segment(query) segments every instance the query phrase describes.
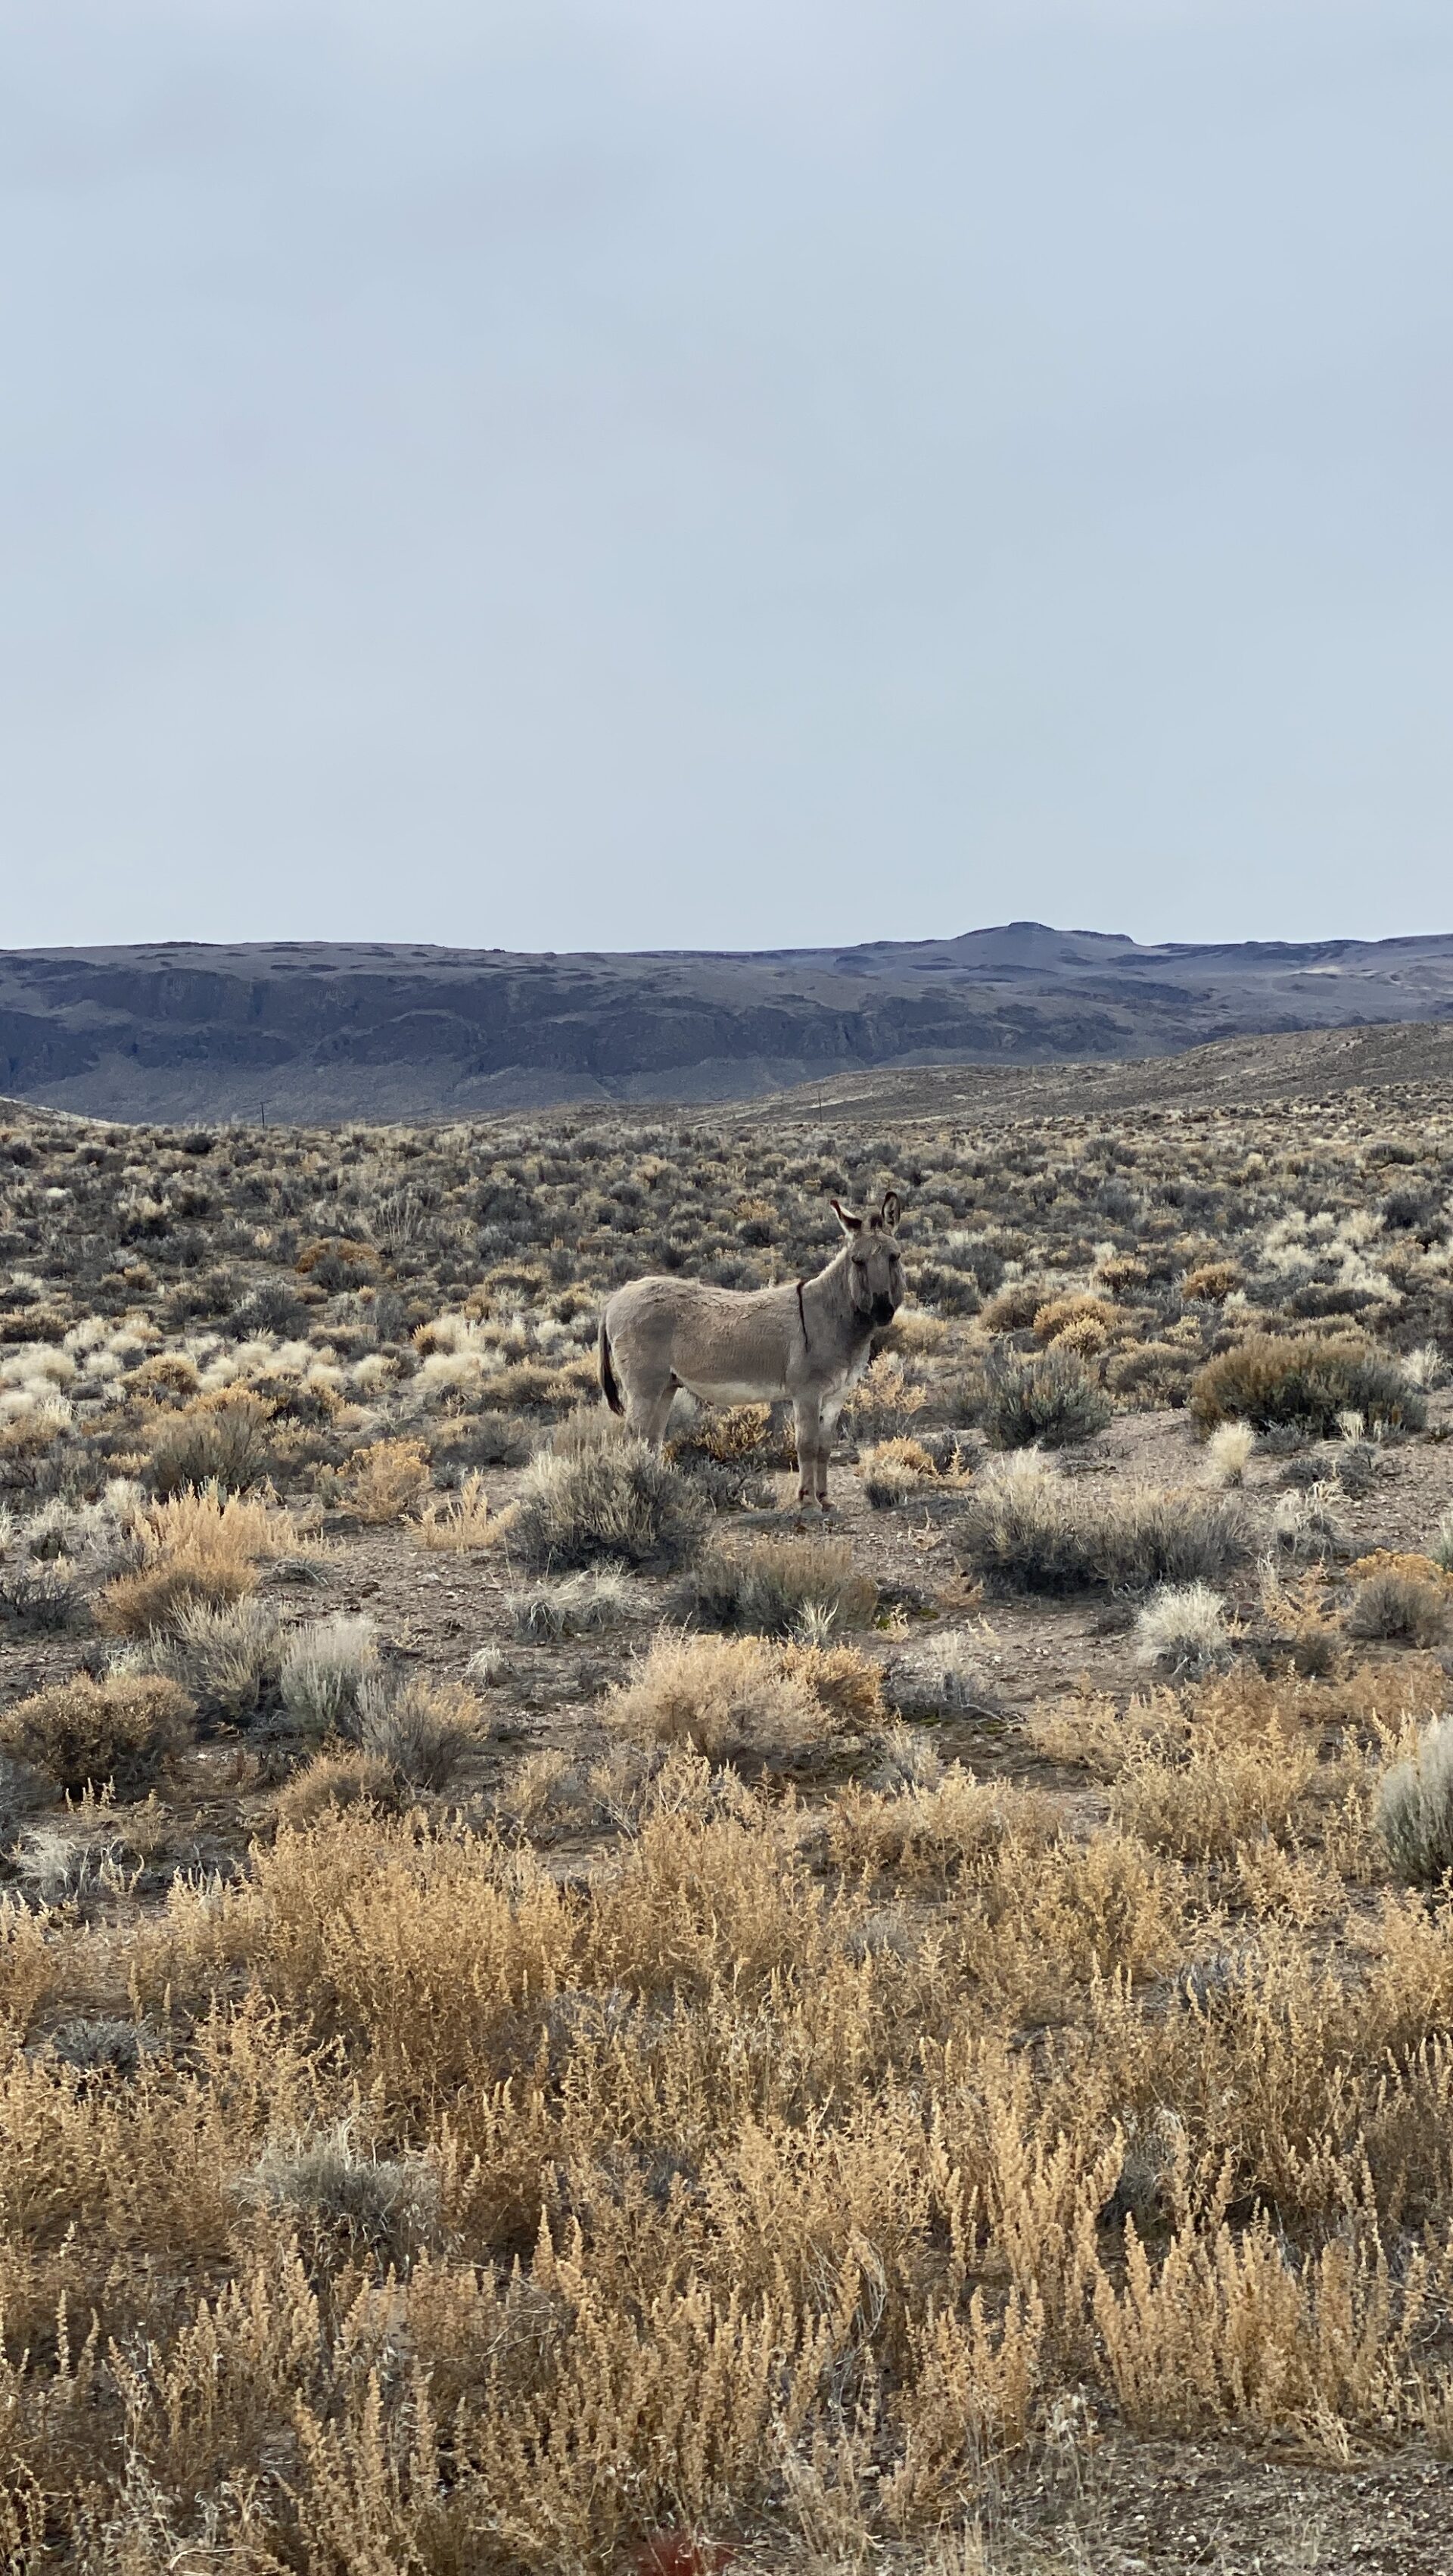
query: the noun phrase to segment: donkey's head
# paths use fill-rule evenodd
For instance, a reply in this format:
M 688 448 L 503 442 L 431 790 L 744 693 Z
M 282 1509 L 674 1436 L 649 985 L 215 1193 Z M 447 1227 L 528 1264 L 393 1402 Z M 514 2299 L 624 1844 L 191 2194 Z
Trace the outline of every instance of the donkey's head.
M 834 1199 L 832 1205 L 849 1243 L 848 1276 L 853 1307 L 860 1316 L 878 1327 L 889 1325 L 904 1295 L 903 1267 L 895 1234 L 901 1207 L 895 1191 L 885 1195 L 879 1212 L 859 1215 L 845 1209 Z

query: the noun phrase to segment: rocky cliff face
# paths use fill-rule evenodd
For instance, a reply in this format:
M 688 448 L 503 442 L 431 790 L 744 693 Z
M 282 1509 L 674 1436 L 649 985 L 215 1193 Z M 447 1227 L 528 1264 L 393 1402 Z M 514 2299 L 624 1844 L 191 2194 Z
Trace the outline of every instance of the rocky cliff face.
M 1004 1065 L 1165 1054 L 1241 1033 L 1420 1019 L 1453 1014 L 1453 934 L 1384 942 L 1142 947 L 1125 938 L 1017 923 L 948 940 L 750 954 L 529 955 L 396 944 L 165 945 L 0 953 L 0 1092 L 124 1118 L 306 1118 L 462 1115 L 576 1099 L 637 1101 L 741 1098 L 869 1067 L 954 1062 Z

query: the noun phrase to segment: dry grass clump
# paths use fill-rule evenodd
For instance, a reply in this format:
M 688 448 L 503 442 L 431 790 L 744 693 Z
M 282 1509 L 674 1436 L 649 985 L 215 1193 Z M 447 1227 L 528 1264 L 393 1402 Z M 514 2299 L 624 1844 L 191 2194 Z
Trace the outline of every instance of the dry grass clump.
M 161 1423 L 149 1441 L 148 1480 L 159 1495 L 173 1495 L 185 1488 L 213 1484 L 235 1493 L 261 1482 L 267 1472 L 269 1442 L 274 1406 L 244 1388 L 228 1387 L 201 1395 Z
M 344 1712 L 340 1731 L 355 1735 L 363 1751 L 385 1764 L 394 1780 L 414 1790 L 438 1793 L 447 1788 L 467 1753 L 481 1738 L 481 1709 L 475 1694 L 462 1684 L 420 1675 L 396 1682 L 366 1673 L 357 1692 L 356 1713 Z
M 1088 1694 L 1033 1713 L 1028 1730 L 1037 1750 L 1052 1761 L 1085 1767 L 1110 1786 L 1114 1822 L 1148 1846 L 1187 1864 L 1235 1864 L 1266 1837 L 1292 1849 L 1316 1837 L 1345 1781 L 1336 1769 L 1321 1762 L 1318 1739 L 1319 1704 L 1306 1698 L 1306 1685 L 1280 1683 L 1242 1670 L 1182 1692 L 1163 1690 L 1123 1711 L 1106 1698 Z
M 234 1495 L 214 1481 L 201 1489 L 187 1489 L 150 1507 L 134 1524 L 133 1541 L 142 1562 L 135 1572 L 118 1576 L 104 1588 L 97 1605 L 98 1623 L 110 1633 L 133 1639 L 176 1631 L 183 1620 L 200 1609 L 219 1610 L 239 1601 L 257 1586 L 259 1559 L 298 1554 L 305 1545 L 292 1516 L 256 1498 Z
M 769 1440 L 771 1427 L 771 1406 L 764 1403 L 750 1403 L 718 1409 L 706 1408 L 688 1433 L 670 1445 L 672 1458 L 688 1449 L 694 1449 L 721 1466 L 732 1466 L 759 1459 Z
M 1042 1353 L 1025 1358 L 994 1352 L 986 1364 L 982 1424 L 991 1442 L 999 1448 L 1022 1449 L 1038 1444 L 1054 1448 L 1079 1442 L 1104 1429 L 1114 1414 L 1111 1401 L 1076 1351 L 1054 1344 Z
M 1242 1420 L 1233 1419 L 1220 1422 L 1207 1438 L 1205 1456 L 1211 1481 L 1229 1488 L 1241 1487 L 1256 1446 L 1256 1434 L 1251 1424 Z
M 679 1588 L 675 1607 L 697 1624 L 724 1629 L 747 1629 L 772 1637 L 798 1636 L 819 1643 L 842 1629 L 867 1625 L 878 1602 L 875 1584 L 856 1569 L 848 1541 L 784 1536 L 759 1538 L 740 1550 L 719 1546 L 709 1550 Z
M 456 1495 L 445 1504 L 427 1504 L 417 1525 L 417 1538 L 426 1549 L 436 1552 L 473 1553 L 494 1547 L 513 1527 L 514 1511 L 493 1512 L 484 1488 L 483 1476 L 475 1470 L 466 1474 Z
M 277 1615 L 268 1604 L 248 1598 L 218 1607 L 201 1601 L 182 1606 L 164 1629 L 148 1638 L 144 1651 L 147 1666 L 181 1684 L 206 1714 L 238 1725 L 253 1716 L 278 1688 L 284 1647 L 284 1633 Z
M 895 1705 L 904 1716 L 997 1714 L 998 1700 L 986 1668 L 986 1651 L 994 1646 L 993 1634 L 982 1627 L 976 1632 L 950 1631 L 935 1637 L 922 1649 L 892 1667 L 892 1694 Z
M 1453 1608 L 1446 1579 L 1428 1559 L 1414 1559 L 1377 1568 L 1357 1582 L 1345 1620 L 1346 1632 L 1355 1639 L 1396 1641 L 1422 1648 L 1433 1648 L 1444 1640 L 1453 1621 Z
M 604 1566 L 552 1579 L 546 1579 L 507 1594 L 504 1604 L 516 1636 L 529 1639 L 550 1639 L 605 1630 L 630 1617 L 638 1605 L 631 1577 L 618 1567 Z
M 279 1684 L 282 1703 L 296 1724 L 307 1733 L 322 1734 L 344 1731 L 356 1717 L 363 1685 L 378 1671 L 378 1647 L 374 1622 L 365 1615 L 336 1613 L 294 1631 L 281 1657 Z
M 0 1716 L 0 1749 L 68 1792 L 112 1784 L 124 1796 L 146 1788 L 192 1744 L 195 1734 L 193 1701 L 173 1680 L 157 1675 L 117 1674 L 100 1681 L 83 1672 L 16 1702 Z
M 1370 1422 L 1401 1429 L 1421 1429 L 1426 1418 L 1426 1400 L 1395 1360 L 1355 1333 L 1327 1335 L 1250 1335 L 1234 1348 L 1205 1363 L 1193 1380 L 1188 1403 L 1195 1418 L 1206 1430 L 1229 1418 L 1244 1419 L 1258 1429 L 1291 1426 L 1309 1437 L 1332 1437 L 1342 1413 L 1355 1409 Z
M 628 1680 L 611 1688 L 602 1707 L 606 1722 L 635 1744 L 690 1748 L 716 1761 L 790 1754 L 820 1742 L 835 1728 L 835 1713 L 802 1668 L 793 1669 L 762 1638 L 667 1634 L 659 1635 Z
M 382 2159 L 361 2150 L 346 2119 L 318 2135 L 271 2142 L 237 2186 L 239 2196 L 279 2213 L 296 2232 L 313 2268 L 326 2269 L 341 2255 L 367 2258 L 381 2270 L 403 2271 L 439 2235 L 440 2179 L 436 2164 L 417 2155 Z
M 429 1452 L 422 1442 L 407 1438 L 391 1438 L 368 1444 L 354 1452 L 340 1496 L 350 1516 L 367 1526 L 384 1526 L 402 1519 L 431 1483 Z
M 887 1717 L 882 1667 L 853 1646 L 812 1644 L 788 1641 L 776 1648 L 780 1667 L 788 1675 L 802 1680 L 829 1713 L 835 1727 L 846 1733 L 868 1734 L 884 1724 Z
M 629 1440 L 536 1458 L 521 1479 L 511 1542 L 527 1569 L 538 1572 L 565 1572 L 611 1561 L 644 1571 L 670 1573 L 686 1562 L 700 1547 L 709 1517 L 707 1506 L 687 1479 L 675 1472 L 642 1441 Z
M 998 1784 L 980 1781 L 956 1763 L 933 1780 L 878 1792 L 850 1782 L 827 1814 L 824 1827 L 833 1863 L 849 1878 L 879 1879 L 890 1876 L 910 1885 L 944 1884 L 1001 1848 L 1008 1815 L 1023 1793 L 1003 1791 Z M 1045 1814 L 1036 1810 L 1036 1822 L 1046 1827 Z
M 1453 1868 L 1453 1719 L 1442 1715 L 1424 1730 L 1411 1757 L 1397 1761 L 1384 1774 L 1377 1795 L 1376 1821 L 1397 1870 L 1417 1886 L 1437 1885 Z
M 1248 1551 L 1248 1533 L 1237 1505 L 1227 1497 L 1196 1490 L 1171 1493 L 1136 1487 L 1099 1493 L 1063 1481 L 1036 1457 L 1027 1454 L 985 1474 L 969 1492 L 955 1538 L 966 1564 L 1003 1589 L 1050 1593 L 1099 1586 L 1208 1581 L 1222 1575 Z
M 277 1793 L 274 1811 L 279 1824 L 296 1832 L 314 1825 L 332 1809 L 343 1809 L 361 1802 L 387 1807 L 395 1804 L 395 1774 L 384 1758 L 355 1746 L 340 1749 L 325 1748 L 312 1755 Z
M 1169 1676 L 1194 1676 L 1225 1662 L 1232 1649 L 1224 1599 L 1210 1585 L 1199 1581 L 1188 1584 L 1163 1586 L 1138 1613 L 1136 1624 L 1136 1660 Z
M 939 1480 L 933 1457 L 918 1440 L 903 1438 L 868 1446 L 859 1453 L 858 1470 L 864 1493 L 873 1509 L 887 1509 L 911 1498 L 915 1493 Z

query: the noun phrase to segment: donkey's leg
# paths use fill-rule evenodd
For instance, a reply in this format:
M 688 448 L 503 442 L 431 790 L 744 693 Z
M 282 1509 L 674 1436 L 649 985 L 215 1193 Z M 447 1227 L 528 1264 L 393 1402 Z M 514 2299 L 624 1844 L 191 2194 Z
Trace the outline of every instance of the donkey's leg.
M 649 1380 L 637 1380 L 627 1389 L 625 1409 L 627 1429 L 659 1450 L 676 1390 L 676 1380 L 668 1375 L 663 1383 L 654 1373 Z
M 650 1445 L 659 1450 L 664 1443 L 666 1429 L 677 1389 L 674 1377 L 668 1384 L 651 1409 L 650 1416 L 644 1435 Z
M 824 1401 L 821 1410 L 821 1426 L 817 1459 L 816 1490 L 817 1500 L 823 1509 L 829 1508 L 828 1480 L 828 1466 L 841 1407 L 841 1399 L 835 1401 Z
M 798 1502 L 813 1502 L 817 1497 L 819 1471 L 820 1421 L 820 1403 L 816 1394 L 805 1392 L 797 1395 L 794 1405 L 795 1434 L 798 1460 Z M 825 1479 L 825 1466 L 821 1471 Z

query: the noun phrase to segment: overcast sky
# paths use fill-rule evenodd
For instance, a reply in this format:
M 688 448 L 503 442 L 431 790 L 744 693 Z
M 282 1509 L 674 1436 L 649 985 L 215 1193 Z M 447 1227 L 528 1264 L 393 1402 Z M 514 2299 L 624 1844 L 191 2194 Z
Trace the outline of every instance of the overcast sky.
M 389 937 L 525 947 L 748 946 L 948 933 L 1017 916 L 1180 940 L 1453 930 L 1453 370 L 1453 11 L 1446 0 L 180 0 L 176 0 L 0 0 L 0 766 L 5 946 L 185 937 Z

